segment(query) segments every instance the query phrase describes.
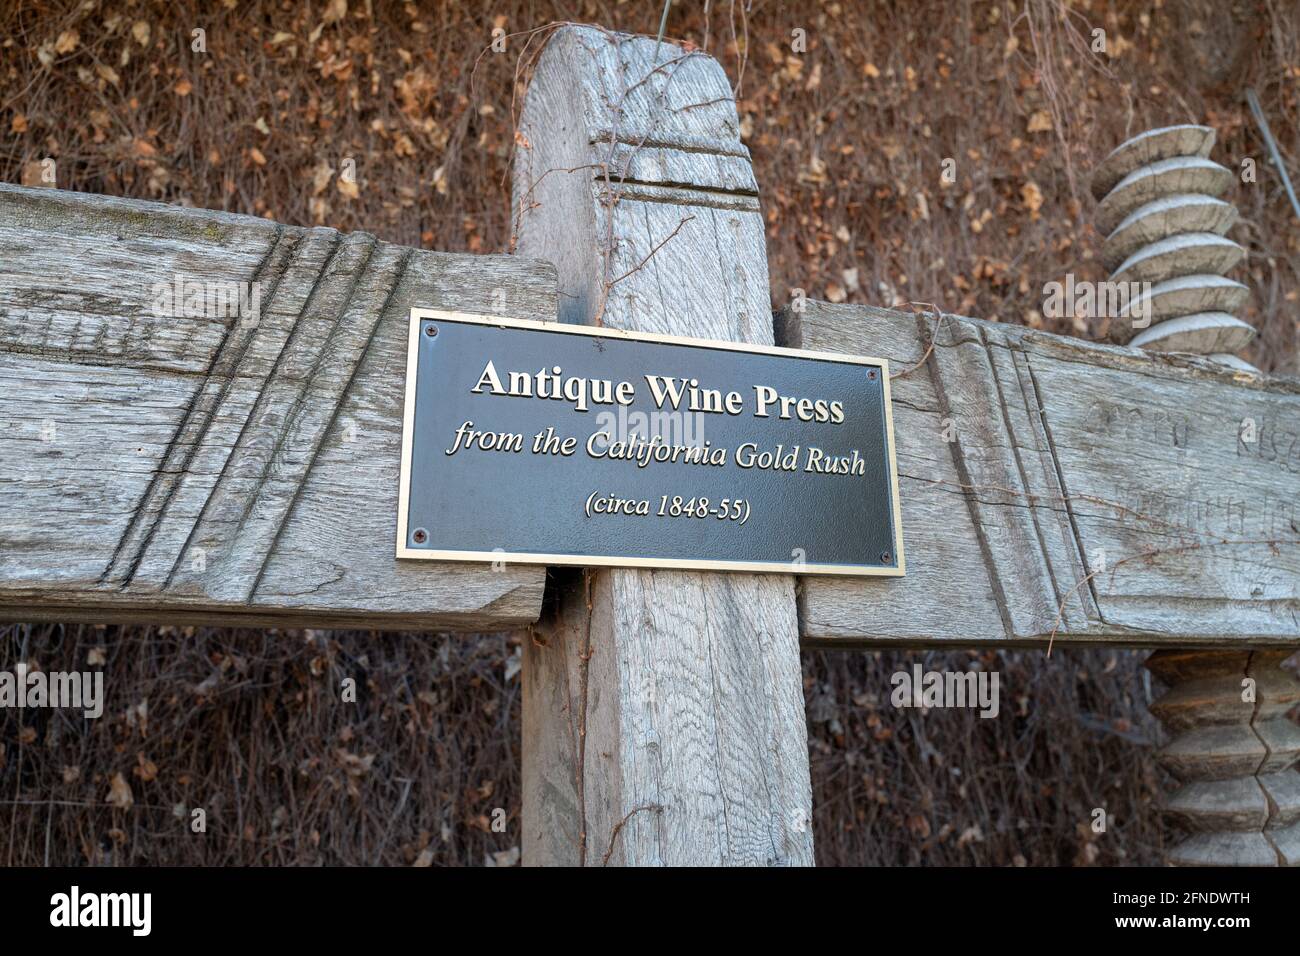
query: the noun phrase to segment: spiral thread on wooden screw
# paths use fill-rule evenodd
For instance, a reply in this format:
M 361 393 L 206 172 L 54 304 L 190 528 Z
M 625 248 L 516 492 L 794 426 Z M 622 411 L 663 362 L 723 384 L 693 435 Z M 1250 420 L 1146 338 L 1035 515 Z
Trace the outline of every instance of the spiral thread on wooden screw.
M 1172 865 L 1300 865 L 1300 776 L 1293 767 L 1300 752 L 1300 731 L 1285 715 L 1300 698 L 1300 683 L 1280 666 L 1288 651 L 1171 650 L 1154 652 L 1145 664 L 1170 687 L 1150 708 L 1173 738 L 1159 753 L 1160 762 L 1182 785 L 1165 801 L 1165 816 L 1190 833 L 1167 854 Z M 1100 230 L 1106 235 L 1101 256 L 1113 283 L 1143 282 L 1151 285 L 1112 325 L 1111 334 L 1117 341 L 1149 350 L 1200 354 L 1244 372 L 1259 371 L 1233 354 L 1251 342 L 1256 330 L 1238 317 L 1249 290 L 1226 275 L 1244 259 L 1244 250 L 1225 236 L 1238 217 L 1236 207 L 1220 198 L 1232 184 L 1233 172 L 1207 159 L 1216 139 L 1213 130 L 1203 126 L 1183 125 L 1151 130 L 1121 144 L 1097 167 L 1092 180 Z M 1149 321 L 1147 328 L 1137 328 L 1139 316 Z
M 1300 699 L 1300 682 L 1280 666 L 1291 650 L 1164 650 L 1153 653 L 1145 665 L 1168 685 L 1168 691 L 1151 705 L 1151 711 L 1170 734 L 1170 742 L 1159 751 L 1158 760 L 1182 785 L 1166 799 L 1165 815 L 1190 834 L 1168 852 L 1171 865 L 1300 866 L 1300 776 L 1294 766 L 1300 754 L 1300 729 L 1285 716 Z
M 1122 143 L 1097 167 L 1091 182 L 1094 197 L 1099 200 L 1097 226 L 1106 237 L 1101 255 L 1113 283 L 1150 283 L 1150 289 L 1138 297 L 1112 325 L 1111 335 L 1118 341 L 1154 351 L 1202 354 L 1243 371 L 1259 371 L 1233 354 L 1253 340 L 1255 329 L 1237 317 L 1248 296 L 1247 286 L 1226 277 L 1244 259 L 1245 249 L 1225 236 L 1239 216 L 1234 205 L 1219 198 L 1233 185 L 1234 173 L 1207 158 L 1216 138 L 1213 130 L 1205 126 L 1181 125 L 1151 130 Z

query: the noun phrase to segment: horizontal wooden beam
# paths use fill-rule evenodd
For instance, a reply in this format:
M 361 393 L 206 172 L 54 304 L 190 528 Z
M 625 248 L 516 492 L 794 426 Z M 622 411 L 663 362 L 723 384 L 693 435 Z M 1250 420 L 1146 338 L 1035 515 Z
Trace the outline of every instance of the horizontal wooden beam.
M 391 246 L 366 235 L 283 226 L 260 219 L 81 194 L 0 185 L 0 616 L 13 619 L 486 629 L 537 620 L 545 573 L 537 568 L 398 563 L 393 556 L 406 316 L 412 305 L 548 320 L 556 315 L 556 278 L 550 265 L 508 257 L 446 255 Z M 785 344 L 889 358 L 898 371 L 893 390 L 908 573 L 904 580 L 808 579 L 800 587 L 801 633 L 812 643 L 1040 644 L 1050 640 L 1148 645 L 1293 646 L 1300 641 L 1300 382 L 1244 376 L 1198 360 L 1144 353 L 953 316 L 942 319 L 815 302 L 778 320 Z M 214 317 L 174 299 L 178 281 L 183 298 L 192 284 L 253 283 L 255 315 Z
M 868 307 L 808 302 L 806 311 L 778 317 L 779 336 L 786 346 L 887 357 L 896 375 L 892 390 L 907 572 L 905 579 L 803 579 L 800 588 L 801 634 L 813 643 L 948 645 L 1108 642 L 1139 646 L 1300 646 L 1300 380 L 1250 376 L 1200 359 L 1148 353 L 966 318 L 918 316 Z
M 370 235 L 291 227 L 255 218 L 84 194 L 0 185 L 0 617 L 30 620 L 152 621 L 487 630 L 536 620 L 540 612 L 545 569 L 397 562 L 394 551 L 408 313 L 415 305 L 554 321 L 557 281 L 551 265 L 512 257 L 442 254 L 381 243 Z M 213 314 L 223 282 L 232 295 L 246 294 L 232 315 Z

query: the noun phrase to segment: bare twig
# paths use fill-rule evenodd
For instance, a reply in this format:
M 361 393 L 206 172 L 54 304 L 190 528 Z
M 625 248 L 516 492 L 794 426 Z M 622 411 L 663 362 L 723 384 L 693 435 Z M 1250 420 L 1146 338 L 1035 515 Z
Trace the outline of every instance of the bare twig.
M 648 804 L 634 808 L 619 821 L 612 830 L 608 847 L 602 859 L 602 866 L 607 866 L 613 854 L 617 838 L 632 816 L 643 811 L 663 812 L 664 806 L 657 804 Z
M 614 279 L 608 284 L 610 288 L 642 269 L 657 252 L 680 232 L 681 228 L 688 222 L 694 220 L 694 215 L 683 217 L 669 235 L 654 246 L 636 266 Z
M 912 366 L 902 371 L 894 373 L 890 376 L 891 381 L 906 377 L 924 365 L 933 351 L 939 330 L 946 316 L 940 307 L 932 303 L 910 302 L 910 306 L 928 306 L 936 317 L 926 350 L 918 361 Z

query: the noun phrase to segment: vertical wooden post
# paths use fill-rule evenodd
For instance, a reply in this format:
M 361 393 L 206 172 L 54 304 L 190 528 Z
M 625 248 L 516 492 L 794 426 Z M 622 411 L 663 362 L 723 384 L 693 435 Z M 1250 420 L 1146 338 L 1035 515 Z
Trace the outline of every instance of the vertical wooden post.
M 793 577 L 610 569 L 560 577 L 558 607 L 526 647 L 523 675 L 523 860 L 529 865 L 811 865 L 810 786 Z M 513 182 L 516 252 L 551 261 L 559 271 L 561 321 L 768 344 L 773 338 L 763 226 L 748 150 L 740 143 L 732 90 L 720 65 L 706 54 L 589 27 L 564 26 L 555 31 L 539 59 L 521 115 Z

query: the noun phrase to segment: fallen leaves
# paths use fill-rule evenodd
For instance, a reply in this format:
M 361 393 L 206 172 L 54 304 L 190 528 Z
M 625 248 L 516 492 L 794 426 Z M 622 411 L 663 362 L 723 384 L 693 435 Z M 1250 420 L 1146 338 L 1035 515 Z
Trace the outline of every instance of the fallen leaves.
M 1030 180 L 1021 187 L 1021 200 L 1023 204 L 1036 219 L 1038 213 L 1044 202 L 1042 191 L 1036 183 Z
M 808 163 L 798 171 L 798 182 L 809 185 L 822 185 L 829 181 L 826 162 L 817 155 L 809 157 Z
M 1050 114 L 1045 110 L 1038 110 L 1031 114 L 1027 123 L 1027 129 L 1028 133 L 1049 132 L 1054 128 Z
M 323 15 L 323 21 L 327 24 L 331 24 L 339 21 L 346 15 L 348 8 L 347 0 L 330 0 Z
M 159 770 L 156 764 L 142 753 L 137 753 L 137 765 L 133 770 L 133 774 L 138 777 L 141 781 L 146 783 L 151 782 L 157 778 Z
M 113 777 L 110 784 L 110 789 L 105 799 L 111 805 L 118 809 L 125 810 L 130 810 L 134 804 L 134 795 L 130 786 L 122 773 L 118 772 Z
M 106 64 L 95 64 L 95 73 L 102 79 L 115 87 L 121 87 L 121 82 L 118 73 L 111 67 Z
M 318 196 L 326 189 L 334 174 L 335 170 L 333 166 L 325 159 L 321 159 L 312 172 L 313 194 Z
M 372 753 L 363 755 L 350 752 L 336 747 L 335 754 L 336 760 L 348 775 L 355 778 L 360 778 L 369 772 L 374 762 L 376 755 Z

